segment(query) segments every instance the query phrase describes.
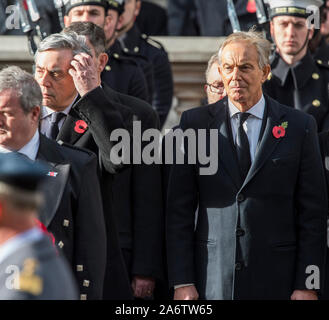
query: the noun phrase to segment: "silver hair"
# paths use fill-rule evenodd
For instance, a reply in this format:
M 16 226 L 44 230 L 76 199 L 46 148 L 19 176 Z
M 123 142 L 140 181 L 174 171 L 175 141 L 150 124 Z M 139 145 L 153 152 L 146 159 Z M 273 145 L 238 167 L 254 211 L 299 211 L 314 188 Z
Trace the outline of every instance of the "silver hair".
M 34 61 L 36 62 L 37 57 L 40 52 L 51 50 L 55 50 L 68 49 L 72 50 L 73 57 L 74 56 L 80 53 L 85 53 L 92 56 L 91 52 L 89 48 L 86 43 L 86 39 L 84 36 L 80 36 L 74 32 L 67 32 L 63 33 L 56 33 L 49 36 L 42 41 L 39 45 L 34 57 Z
M 271 51 L 272 46 L 270 42 L 266 39 L 264 37 L 262 33 L 254 31 L 253 29 L 246 32 L 239 32 L 233 33 L 226 38 L 218 52 L 218 58 L 220 65 L 222 61 L 222 53 L 224 48 L 229 44 L 235 42 L 246 41 L 255 46 L 258 53 L 259 66 L 261 70 L 262 69 L 269 64 L 269 59 Z
M 29 113 L 33 107 L 42 105 L 42 93 L 40 87 L 32 75 L 27 72 L 16 66 L 10 66 L 5 68 L 0 71 L 0 92 L 7 89 L 11 89 L 15 91 L 20 102 L 22 108 L 25 113 Z
M 208 62 L 207 68 L 205 72 L 205 76 L 207 83 L 208 81 L 208 77 L 210 70 L 214 63 L 218 63 L 219 64 L 218 54 L 216 53 L 214 54 L 210 57 L 210 58 Z

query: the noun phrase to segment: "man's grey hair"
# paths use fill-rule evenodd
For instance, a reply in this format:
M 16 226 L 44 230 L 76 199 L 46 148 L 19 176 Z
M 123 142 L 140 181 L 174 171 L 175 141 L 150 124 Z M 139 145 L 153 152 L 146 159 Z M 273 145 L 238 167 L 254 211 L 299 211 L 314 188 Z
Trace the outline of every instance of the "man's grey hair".
M 64 33 L 56 33 L 49 36 L 42 41 L 40 43 L 34 57 L 34 61 L 36 62 L 38 54 L 49 50 L 57 50 L 68 49 L 72 50 L 73 56 L 81 53 L 85 53 L 92 56 L 91 52 L 89 48 L 86 43 L 86 40 L 84 36 L 80 36 L 74 32 L 68 32 Z
M 33 107 L 42 105 L 42 93 L 39 85 L 32 75 L 27 72 L 16 66 L 10 66 L 5 68 L 0 71 L 0 92 L 9 89 L 15 90 L 18 98 L 19 98 L 21 107 L 25 113 L 29 113 Z
M 257 32 L 252 29 L 246 32 L 239 32 L 233 33 L 226 38 L 219 50 L 218 57 L 220 65 L 222 61 L 222 54 L 223 50 L 228 44 L 236 42 L 244 41 L 248 42 L 256 47 L 258 53 L 259 65 L 260 69 L 262 69 L 269 64 L 269 59 L 271 51 L 272 45 L 268 40 L 264 38 L 263 33 Z
M 207 68 L 205 74 L 206 81 L 208 82 L 208 77 L 210 70 L 212 67 L 214 63 L 215 63 L 219 64 L 218 53 L 214 53 L 216 54 L 213 54 L 210 58 L 208 62 Z

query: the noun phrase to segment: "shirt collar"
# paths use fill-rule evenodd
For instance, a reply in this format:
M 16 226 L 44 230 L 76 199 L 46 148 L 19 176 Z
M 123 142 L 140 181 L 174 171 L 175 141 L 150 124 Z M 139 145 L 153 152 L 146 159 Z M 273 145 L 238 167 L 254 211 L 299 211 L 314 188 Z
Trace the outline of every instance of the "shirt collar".
M 42 233 L 39 228 L 35 227 L 33 228 L 28 230 L 13 237 L 8 240 L 3 244 L 0 247 L 0 263 L 1 263 L 9 256 L 25 244 L 37 241 L 42 238 Z
M 264 95 L 262 95 L 259 101 L 251 108 L 247 111 L 248 113 L 261 120 L 263 119 L 265 107 L 265 100 Z M 230 115 L 230 118 L 233 118 L 237 113 L 242 112 L 229 100 L 231 99 L 228 99 L 228 103 Z
M 38 151 L 40 143 L 40 137 L 39 132 L 40 131 L 36 130 L 35 134 L 29 142 L 19 150 L 16 151 L 18 152 L 25 155 L 26 156 L 30 159 L 34 161 L 36 158 Z M 0 146 L 0 153 L 9 153 L 14 151 L 3 146 Z
M 42 112 L 41 119 L 45 119 L 46 118 L 56 111 L 46 106 L 43 106 L 42 108 Z M 66 115 L 68 115 L 68 114 L 70 111 L 78 96 L 78 94 L 77 94 L 70 105 L 65 109 L 62 111 L 60 111 Z
M 36 158 L 38 151 L 40 143 L 40 137 L 39 132 L 37 129 L 32 139 L 24 146 L 19 150 L 17 151 L 20 153 L 25 155 L 29 158 L 34 161 Z

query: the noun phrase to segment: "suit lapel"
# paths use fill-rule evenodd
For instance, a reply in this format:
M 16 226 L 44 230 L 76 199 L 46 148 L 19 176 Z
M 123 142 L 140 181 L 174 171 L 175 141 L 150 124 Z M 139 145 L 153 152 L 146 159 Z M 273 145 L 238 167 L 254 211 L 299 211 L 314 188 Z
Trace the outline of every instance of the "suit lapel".
M 228 120 L 228 102 L 226 97 L 222 101 L 217 103 L 210 107 L 209 111 L 212 116 L 210 121 L 208 125 L 210 129 L 219 129 L 219 158 L 221 161 L 225 170 L 230 176 L 237 188 L 240 189 L 243 182 L 240 175 L 240 170 L 238 164 L 235 150 L 233 145 L 231 129 Z
M 267 112 L 267 116 L 266 125 L 263 137 L 261 141 L 253 163 L 243 184 L 242 189 L 254 177 L 264 164 L 268 158 L 273 152 L 282 139 L 283 138 L 275 138 L 272 132 L 274 127 L 280 125 L 283 121 L 283 117 L 285 116 L 285 112 L 281 109 L 279 104 L 275 101 L 266 96 L 265 96 Z
M 47 227 L 49 226 L 55 215 L 58 209 L 61 202 L 68 179 L 70 170 L 70 164 L 63 161 L 65 160 L 61 158 L 54 145 L 54 142 L 46 138 L 42 135 L 40 135 L 40 145 L 37 157 L 38 160 L 42 160 L 47 162 L 51 168 L 51 170 L 48 177 L 42 185 L 42 190 L 44 193 L 45 202 L 44 200 L 44 207 L 41 211 L 40 218 L 41 222 Z
M 74 145 L 88 130 L 88 128 L 82 133 L 77 132 L 78 121 L 81 121 L 81 119 L 75 111 L 71 109 L 69 114 L 67 116 L 61 129 L 60 130 L 56 140 L 61 140 L 67 143 Z

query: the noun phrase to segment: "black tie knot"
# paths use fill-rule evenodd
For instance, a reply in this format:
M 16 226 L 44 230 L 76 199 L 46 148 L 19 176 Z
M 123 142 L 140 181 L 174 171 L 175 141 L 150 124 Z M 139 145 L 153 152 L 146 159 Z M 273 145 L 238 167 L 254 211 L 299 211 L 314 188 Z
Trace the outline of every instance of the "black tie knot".
M 239 112 L 237 115 L 240 127 L 241 126 L 242 126 L 245 121 L 247 120 L 250 115 L 250 113 L 244 112 Z
M 57 124 L 57 126 L 60 121 L 65 115 L 64 113 L 60 112 L 55 112 L 51 114 L 51 123 L 55 125 L 56 124 Z

